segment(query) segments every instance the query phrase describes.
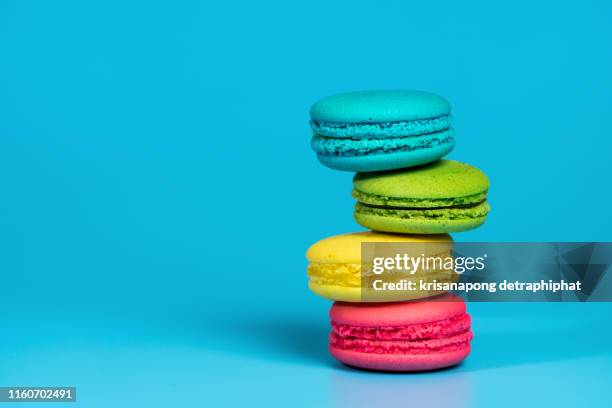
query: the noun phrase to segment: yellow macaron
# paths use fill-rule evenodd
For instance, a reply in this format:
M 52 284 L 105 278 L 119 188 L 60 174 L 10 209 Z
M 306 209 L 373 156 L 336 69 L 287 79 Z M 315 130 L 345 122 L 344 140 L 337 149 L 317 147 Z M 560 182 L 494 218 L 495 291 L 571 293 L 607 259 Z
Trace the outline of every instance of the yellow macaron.
M 413 256 L 451 256 L 453 239 L 447 234 L 425 235 L 412 235 L 384 233 L 372 231 L 365 231 L 355 233 L 344 234 L 330 237 L 317 242 L 308 249 L 306 256 L 309 263 L 307 272 L 309 277 L 309 287 L 315 293 L 325 298 L 337 301 L 358 302 L 395 301 L 412 300 L 432 296 L 440 293 L 415 290 L 407 291 L 385 291 L 374 293 L 367 286 L 362 284 L 362 278 L 370 279 L 371 270 L 362 274 L 362 243 L 423 243 L 424 245 L 413 246 L 418 253 Z M 456 274 L 447 269 L 422 272 L 417 271 L 413 279 L 447 281 L 456 280 Z

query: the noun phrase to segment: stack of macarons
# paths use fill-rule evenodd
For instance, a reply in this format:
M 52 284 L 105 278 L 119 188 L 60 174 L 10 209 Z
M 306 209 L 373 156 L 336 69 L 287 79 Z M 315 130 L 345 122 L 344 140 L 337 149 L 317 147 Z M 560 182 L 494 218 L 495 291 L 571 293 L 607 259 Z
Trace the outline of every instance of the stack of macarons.
M 438 254 L 451 253 L 453 240 L 448 233 L 473 229 L 483 224 L 489 211 L 486 197 L 489 185 L 488 179 L 479 169 L 464 163 L 441 159 L 455 147 L 454 131 L 451 126 L 450 105 L 444 98 L 427 91 L 355 91 L 328 97 L 315 103 L 310 111 L 313 134 L 311 145 L 321 163 L 333 169 L 356 172 L 353 182 L 353 196 L 356 200 L 354 219 L 369 230 L 330 237 L 313 244 L 307 251 L 309 286 L 314 293 L 334 301 L 330 314 L 332 329 L 330 337 L 330 352 L 338 360 L 350 366 L 383 371 L 421 371 L 453 366 L 469 355 L 472 336 L 470 320 L 464 300 L 451 294 L 414 291 L 373 300 L 364 294 L 361 251 L 363 243 L 423 243 L 423 248 Z

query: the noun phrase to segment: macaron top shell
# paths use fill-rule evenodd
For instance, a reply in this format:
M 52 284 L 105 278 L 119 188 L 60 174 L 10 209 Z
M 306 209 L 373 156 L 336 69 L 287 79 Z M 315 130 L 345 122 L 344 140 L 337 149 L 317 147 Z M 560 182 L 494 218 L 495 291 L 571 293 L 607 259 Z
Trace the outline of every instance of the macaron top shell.
M 365 242 L 386 242 L 409 243 L 425 243 L 422 250 L 430 254 L 437 254 L 452 250 L 452 239 L 449 234 L 426 235 L 411 235 L 384 233 L 380 233 L 372 231 L 364 231 L 360 232 L 333 236 L 319 241 L 311 246 L 308 250 L 306 256 L 308 261 L 319 263 L 344 263 L 361 264 L 361 244 Z
M 344 123 L 368 123 L 408 121 L 437 118 L 449 114 L 451 109 L 449 104 L 444 98 L 432 93 L 413 90 L 384 90 L 380 91 L 361 91 L 338 94 L 323 99 L 315 103 L 310 110 L 310 114 L 313 121 Z
M 434 200 L 483 195 L 468 201 L 483 200 L 489 186 L 489 181 L 486 175 L 478 169 L 468 164 L 450 160 L 441 160 L 431 164 L 407 170 L 403 169 L 384 172 L 358 173 L 354 178 L 354 194 L 358 200 L 365 203 L 398 206 L 402 206 L 402 199 L 424 200 L 429 199 Z M 396 204 L 393 199 L 399 199 Z
M 399 302 L 389 303 L 353 303 L 335 302 L 331 309 L 330 316 L 332 322 L 351 326 L 370 327 L 405 326 L 443 320 L 462 315 L 466 312 L 465 302 L 458 296 L 450 294 L 445 294 L 422 301 Z

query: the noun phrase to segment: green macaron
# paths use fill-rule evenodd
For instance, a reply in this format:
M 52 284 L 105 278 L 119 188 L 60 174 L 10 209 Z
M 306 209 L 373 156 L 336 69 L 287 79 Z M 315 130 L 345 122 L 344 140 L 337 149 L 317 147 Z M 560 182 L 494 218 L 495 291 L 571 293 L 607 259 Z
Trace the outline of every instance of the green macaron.
M 415 168 L 373 173 L 358 173 L 354 178 L 353 196 L 357 201 L 354 215 L 357 222 L 363 226 L 377 231 L 422 234 L 431 234 L 455 232 L 473 229 L 483 224 L 489 211 L 489 205 L 486 200 L 489 182 L 485 174 L 477 168 L 461 162 L 446 160 L 441 160 L 431 164 Z

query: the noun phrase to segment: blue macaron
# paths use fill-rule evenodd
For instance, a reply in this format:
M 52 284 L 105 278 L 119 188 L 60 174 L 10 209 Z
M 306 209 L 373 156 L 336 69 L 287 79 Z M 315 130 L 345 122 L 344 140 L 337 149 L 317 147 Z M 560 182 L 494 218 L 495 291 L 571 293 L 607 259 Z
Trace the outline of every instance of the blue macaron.
M 432 162 L 441 158 L 453 149 L 454 143 L 453 131 L 451 127 L 450 105 L 444 98 L 428 92 L 399 90 L 387 91 L 367 91 L 344 93 L 328 97 L 315 103 L 310 110 L 311 124 L 314 134 L 311 145 L 319 160 L 328 167 L 344 171 L 363 172 L 389 170 L 416 166 Z

